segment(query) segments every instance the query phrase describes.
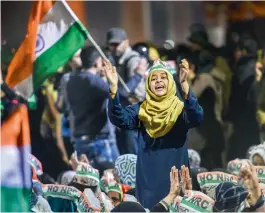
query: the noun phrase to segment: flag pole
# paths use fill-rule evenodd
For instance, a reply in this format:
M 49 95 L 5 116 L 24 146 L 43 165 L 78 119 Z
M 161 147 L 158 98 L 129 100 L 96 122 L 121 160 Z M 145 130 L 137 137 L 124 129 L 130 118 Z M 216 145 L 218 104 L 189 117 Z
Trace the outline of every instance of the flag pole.
M 104 53 L 88 31 L 88 38 L 90 41 L 94 46 L 97 50 L 98 51 L 102 58 L 107 59 L 106 55 Z M 66 2 L 65 0 L 61 0 L 61 1 L 72 16 L 74 19 L 79 20 L 78 18 L 67 3 Z M 118 78 L 123 87 L 125 88 L 126 92 L 131 93 L 130 89 L 128 87 L 120 75 L 117 73 L 118 74 Z
M 89 32 L 88 34 L 88 38 L 90 41 L 94 46 L 97 50 L 101 56 L 102 58 L 107 59 L 106 55 L 104 53 L 95 41 L 90 34 Z M 128 87 L 120 75 L 117 73 L 118 74 L 118 78 L 120 82 L 125 89 L 128 93 L 131 93 L 130 89 Z

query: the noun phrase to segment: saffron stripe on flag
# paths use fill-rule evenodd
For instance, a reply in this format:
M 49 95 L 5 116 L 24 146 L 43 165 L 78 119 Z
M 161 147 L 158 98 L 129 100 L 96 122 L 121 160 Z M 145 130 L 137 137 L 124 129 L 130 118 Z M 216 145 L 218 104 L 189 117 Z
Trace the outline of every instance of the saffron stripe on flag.
M 20 82 L 28 78 L 32 74 L 33 70 L 33 65 L 35 50 L 38 27 L 39 22 L 52 7 L 55 3 L 51 1 L 37 1 L 33 3 L 33 7 L 30 15 L 28 24 L 27 29 L 27 34 L 24 40 L 17 51 L 15 55 L 8 68 L 8 73 L 6 78 L 6 82 L 12 89 Z
M 15 68 L 18 69 L 10 69 L 7 79 L 8 86 L 14 87 L 27 99 L 31 96 L 33 92 L 37 90 L 45 80 L 47 78 L 57 72 L 57 69 L 67 63 L 77 50 L 83 47 L 88 36 L 88 32 L 78 19 L 64 0 L 56 1 L 48 11 L 46 6 L 45 14 L 42 10 L 43 8 L 42 2 L 38 2 L 33 9 L 28 26 L 28 33 L 27 37 L 20 48 L 28 46 L 27 55 L 19 50 L 17 54 L 21 56 L 21 58 L 27 58 L 26 63 L 26 66 L 22 66 L 25 62 L 16 60 L 17 64 Z M 30 30 L 31 22 L 36 23 L 32 25 L 35 27 L 37 22 L 37 31 Z M 29 68 L 24 72 L 25 67 Z M 35 49 L 31 50 L 34 45 Z M 31 66 L 27 64 L 31 62 Z M 23 70 L 24 74 L 21 73 Z M 33 45 L 31 43 L 37 44 Z

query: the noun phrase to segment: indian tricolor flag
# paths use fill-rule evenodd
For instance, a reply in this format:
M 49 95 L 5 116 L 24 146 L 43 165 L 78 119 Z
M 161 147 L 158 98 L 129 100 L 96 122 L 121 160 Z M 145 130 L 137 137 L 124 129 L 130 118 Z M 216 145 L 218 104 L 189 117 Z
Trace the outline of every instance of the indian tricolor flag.
M 33 8 L 29 20 L 26 37 L 13 58 L 8 69 L 8 73 L 6 78 L 6 82 L 11 88 L 15 88 L 24 98 L 28 99 L 36 89 L 38 89 L 45 80 L 47 78 L 55 73 L 59 67 L 65 65 L 78 49 L 84 46 L 85 42 L 88 37 L 88 32 L 75 15 L 66 2 L 62 0 L 63 1 L 37 1 L 33 3 Z
M 1 194 L 1 212 L 29 212 L 30 210 L 31 177 L 30 163 L 29 165 L 28 160 L 30 149 L 30 133 L 28 115 L 27 107 L 21 104 L 16 108 L 8 118 L 1 126 Z

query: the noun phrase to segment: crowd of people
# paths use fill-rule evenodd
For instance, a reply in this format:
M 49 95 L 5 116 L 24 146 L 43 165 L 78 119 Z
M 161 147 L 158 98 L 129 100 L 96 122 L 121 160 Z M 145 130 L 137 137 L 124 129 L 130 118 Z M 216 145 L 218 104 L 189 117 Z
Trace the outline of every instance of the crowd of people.
M 216 48 L 209 42 L 207 32 L 202 24 L 192 24 L 187 44 L 173 45 L 173 41 L 167 41 L 162 49 L 147 42 L 140 42 L 131 46 L 126 30 L 119 28 L 111 28 L 106 35 L 105 59 L 94 46 L 86 46 L 79 50 L 64 67 L 59 68 L 56 75 L 49 78 L 35 94 L 36 104 L 25 101 L 18 93 L 7 86 L 1 76 L 1 120 L 3 124 L 20 104 L 26 104 L 29 109 L 29 118 L 32 154 L 27 158 L 32 170 L 32 191 L 29 203 L 33 212 L 86 212 L 90 211 L 113 212 L 182 212 L 186 211 L 195 212 L 243 212 L 265 212 L 265 144 L 264 140 L 265 120 L 265 88 L 264 75 L 265 58 L 256 40 L 250 36 L 242 35 L 228 41 L 227 46 L 222 48 Z

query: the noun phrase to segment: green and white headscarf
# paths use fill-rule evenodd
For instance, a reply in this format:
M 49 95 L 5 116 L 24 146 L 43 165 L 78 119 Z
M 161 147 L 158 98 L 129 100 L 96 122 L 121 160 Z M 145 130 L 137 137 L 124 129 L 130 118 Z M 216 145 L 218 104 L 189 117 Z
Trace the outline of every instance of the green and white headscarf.
M 77 168 L 76 170 L 76 174 L 73 179 L 73 182 L 78 183 L 82 185 L 94 187 L 94 186 L 98 186 L 100 181 L 99 176 L 99 171 L 96 169 L 92 167 L 88 164 L 84 163 L 80 163 Z
M 253 162 L 253 159 L 255 155 L 259 155 L 263 160 L 265 163 L 265 142 L 262 142 L 264 143 L 259 145 L 255 147 L 254 147 L 250 153 L 250 161 Z

